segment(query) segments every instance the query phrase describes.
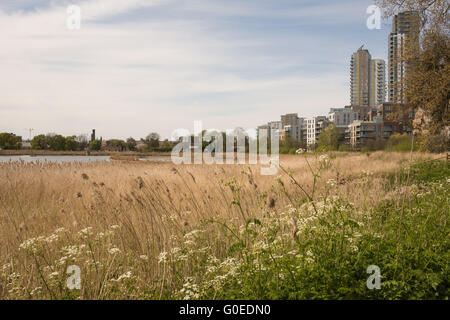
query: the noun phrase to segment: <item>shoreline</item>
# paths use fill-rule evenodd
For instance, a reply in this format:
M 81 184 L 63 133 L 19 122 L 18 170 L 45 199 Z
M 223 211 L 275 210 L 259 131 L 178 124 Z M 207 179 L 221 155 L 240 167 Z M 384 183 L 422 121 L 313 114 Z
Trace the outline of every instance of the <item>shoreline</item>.
M 84 156 L 89 155 L 84 151 L 61 151 L 39 150 L 0 150 L 0 156 L 28 156 L 26 155 L 35 156 Z M 170 156 L 171 152 L 121 152 L 99 151 L 90 151 L 89 156 L 97 156 L 136 157 L 161 156 Z

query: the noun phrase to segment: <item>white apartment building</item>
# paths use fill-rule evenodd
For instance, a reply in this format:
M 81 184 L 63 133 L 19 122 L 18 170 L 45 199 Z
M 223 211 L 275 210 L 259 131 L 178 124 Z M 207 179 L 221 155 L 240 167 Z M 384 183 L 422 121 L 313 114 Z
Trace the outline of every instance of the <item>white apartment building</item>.
M 372 59 L 371 62 L 370 79 L 369 84 L 370 82 L 370 91 L 369 100 L 370 98 L 369 104 L 371 107 L 375 107 L 384 102 L 386 102 L 386 75 L 385 77 L 386 71 L 386 62 L 382 59 Z
M 308 146 L 316 144 L 318 142 L 318 138 L 321 132 L 328 124 L 328 120 L 326 116 L 318 116 L 316 117 L 303 119 L 306 125 L 306 142 Z
M 331 108 L 328 117 L 328 121 L 335 124 L 337 128 L 345 128 L 349 126 L 353 121 L 358 120 L 358 112 L 355 112 L 350 109 L 352 108 Z

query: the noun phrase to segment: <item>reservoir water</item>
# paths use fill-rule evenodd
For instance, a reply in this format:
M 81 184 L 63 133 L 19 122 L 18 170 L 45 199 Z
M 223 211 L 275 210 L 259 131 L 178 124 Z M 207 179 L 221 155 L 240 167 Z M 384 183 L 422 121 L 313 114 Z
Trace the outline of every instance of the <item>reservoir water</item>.
M 80 156 L 68 155 L 38 155 L 34 156 L 26 155 L 11 155 L 5 156 L 1 155 L 0 158 L 0 163 L 6 162 L 10 162 L 23 161 L 27 163 L 31 163 L 32 162 L 37 163 L 54 162 L 58 163 L 75 162 L 100 162 L 104 161 L 108 162 L 111 160 L 109 156 L 86 156 L 78 155 Z M 149 156 L 138 159 L 142 161 L 157 162 L 168 162 L 172 159 L 168 156 Z
M 0 156 L 0 163 L 12 161 L 12 162 L 19 161 L 23 161 L 29 163 L 34 162 L 38 162 L 42 163 L 49 162 L 63 163 L 68 162 L 98 162 L 105 161 L 110 162 L 110 156 L 74 156 L 72 155 L 64 156 L 48 155 L 50 156 L 42 155 L 33 156 L 27 155 L 12 155 L 10 156 Z

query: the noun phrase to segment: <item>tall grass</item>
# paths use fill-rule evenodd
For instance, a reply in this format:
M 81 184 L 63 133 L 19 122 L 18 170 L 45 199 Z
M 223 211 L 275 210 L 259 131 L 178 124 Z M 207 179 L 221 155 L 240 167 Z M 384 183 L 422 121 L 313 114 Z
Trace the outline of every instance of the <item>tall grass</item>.
M 263 299 L 294 298 L 442 298 L 448 296 L 448 240 L 448 177 L 429 182 L 419 182 L 414 186 L 399 182 L 397 187 L 391 185 L 393 173 L 409 167 L 410 158 L 408 154 L 375 152 L 369 155 L 337 153 L 326 156 L 285 156 L 281 158 L 282 169 L 277 177 L 259 175 L 259 166 L 196 166 L 130 162 L 83 164 L 37 164 L 11 163 L 0 165 L 0 298 L 12 299 L 194 299 L 247 298 Z M 382 289 L 373 291 L 366 288 L 367 265 L 380 265 L 382 276 Z M 66 268 L 75 264 L 81 268 L 81 289 L 68 289 Z M 416 160 L 427 159 L 428 155 L 414 154 Z

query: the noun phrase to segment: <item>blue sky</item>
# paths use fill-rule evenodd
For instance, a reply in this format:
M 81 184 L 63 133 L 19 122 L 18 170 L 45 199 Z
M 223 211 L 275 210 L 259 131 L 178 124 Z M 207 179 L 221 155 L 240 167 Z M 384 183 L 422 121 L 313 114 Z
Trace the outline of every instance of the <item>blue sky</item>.
M 342 107 L 349 103 L 349 64 L 351 54 L 364 44 L 374 58 L 386 59 L 389 25 L 383 22 L 381 30 L 368 30 L 366 9 L 373 1 L 357 0 L 322 1 L 318 0 L 89 0 L 82 1 L 47 0 L 8 0 L 0 2 L 0 39 L 3 49 L 0 54 L 1 86 L 5 91 L 0 98 L 0 131 L 10 131 L 28 137 L 26 128 L 34 128 L 34 134 L 55 132 L 67 135 L 87 133 L 93 128 L 105 138 L 143 137 L 154 130 L 168 138 L 176 128 L 193 129 L 193 120 L 202 120 L 204 128 L 230 129 L 238 126 L 250 128 L 279 118 L 279 114 L 295 112 L 304 117 L 326 114 L 331 107 Z M 78 4 L 82 11 L 81 30 L 66 29 L 68 4 Z

